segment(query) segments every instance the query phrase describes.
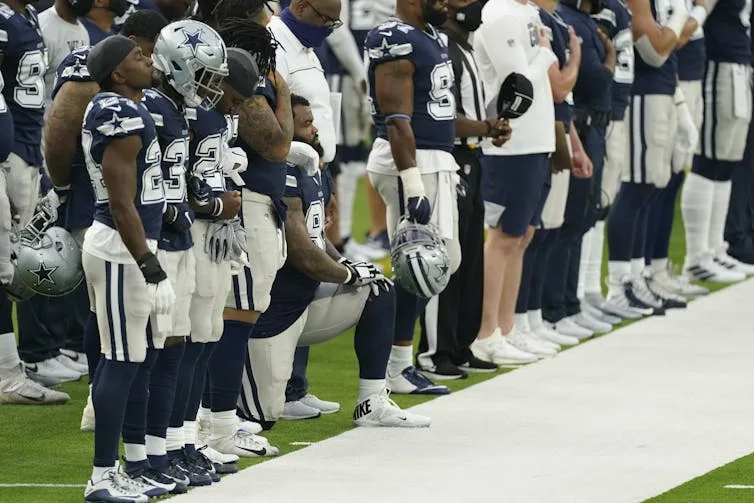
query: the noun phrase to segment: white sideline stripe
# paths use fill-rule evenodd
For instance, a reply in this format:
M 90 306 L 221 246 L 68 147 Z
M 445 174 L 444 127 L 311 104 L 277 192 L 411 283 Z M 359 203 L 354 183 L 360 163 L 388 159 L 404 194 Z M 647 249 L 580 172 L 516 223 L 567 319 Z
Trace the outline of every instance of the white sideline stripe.
M 0 483 L 0 488 L 84 488 L 87 486 L 84 484 L 63 484 L 41 483 Z
M 728 485 L 724 486 L 724 488 L 729 489 L 754 489 L 754 485 L 738 485 L 732 484 L 734 485 Z
M 294 446 L 309 446 L 314 444 L 316 442 L 309 442 L 297 441 L 293 441 L 295 442 L 290 442 L 289 445 Z
M 247 502 L 252 490 L 255 503 L 353 503 L 383 503 L 388 499 L 439 503 L 465 501 L 472 503 L 495 500 L 528 503 L 634 503 L 659 494 L 751 452 L 754 441 L 754 400 L 741 400 L 741 396 L 750 396 L 754 373 L 753 309 L 754 281 L 750 280 L 693 302 L 689 308 L 639 322 L 551 358 L 410 409 L 433 417 L 432 428 L 418 430 L 356 428 L 312 446 L 251 467 L 208 488 L 199 488 L 174 499 L 176 503 Z

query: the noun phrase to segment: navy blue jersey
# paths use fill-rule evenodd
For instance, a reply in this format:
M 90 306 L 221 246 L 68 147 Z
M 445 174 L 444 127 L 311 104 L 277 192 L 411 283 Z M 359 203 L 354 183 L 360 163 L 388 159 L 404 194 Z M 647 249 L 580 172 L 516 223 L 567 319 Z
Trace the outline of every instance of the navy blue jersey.
M 189 129 L 183 106 L 175 103 L 172 99 L 157 89 L 148 89 L 144 91 L 142 102 L 154 121 L 161 153 L 162 176 L 164 184 L 165 200 L 167 204 L 180 205 L 187 205 L 186 175 L 188 169 L 189 149 Z M 160 249 L 171 251 L 180 251 L 190 249 L 193 245 L 192 236 L 190 230 L 179 231 L 172 226 L 164 225 L 158 245 Z
M 188 168 L 191 174 L 200 178 L 210 186 L 214 196 L 218 197 L 227 190 L 223 173 L 223 153 L 228 146 L 234 144 L 237 133 L 237 116 L 224 115 L 213 109 L 207 111 L 201 108 L 187 108 L 186 113 L 190 131 L 189 156 L 189 164 Z M 196 217 L 200 219 L 213 219 L 208 215 L 197 213 Z
M 294 323 L 312 301 L 320 282 L 307 276 L 287 262 L 278 272 L 272 287 L 270 306 L 257 321 L 253 336 L 259 338 L 272 337 L 284 331 Z M 301 199 L 307 228 L 312 242 L 323 251 L 327 248 L 324 234 L 326 201 L 329 197 L 326 175 L 320 171 L 313 176 L 308 175 L 295 165 L 287 164 L 287 172 L 285 188 L 285 197 Z
M 412 127 L 417 149 L 427 149 L 452 151 L 455 137 L 455 124 L 456 104 L 453 90 L 454 78 L 447 47 L 434 27 L 428 26 L 427 31 L 419 30 L 395 18 L 392 18 L 369 32 L 364 47 L 368 57 L 368 78 L 373 116 L 379 138 L 387 139 L 384 113 L 380 111 L 375 92 L 375 70 L 378 65 L 387 62 L 404 59 L 410 60 L 414 65 L 413 85 L 414 84 Z
M 677 78 L 677 56 L 674 50 L 660 68 L 655 68 L 644 61 L 638 51 L 635 51 L 635 76 L 631 94 L 636 95 L 671 95 L 675 93 Z M 671 13 L 671 8 L 669 0 L 650 0 L 650 6 L 655 19 L 661 26 L 666 26 Z
M 154 0 L 126 0 L 128 7 L 125 13 L 121 16 L 114 19 L 112 26 L 113 32 L 119 32 L 129 16 L 135 12 L 142 10 L 154 10 L 159 11 L 159 10 Z
M 615 48 L 617 60 L 612 91 L 612 120 L 616 121 L 623 120 L 629 103 L 634 76 L 635 58 L 631 25 L 632 16 L 624 0 L 602 0 L 602 5 L 614 12 L 616 19 L 616 33 L 612 42 Z
M 557 12 L 550 13 L 544 9 L 539 9 L 540 18 L 549 31 L 552 49 L 558 60 L 559 68 L 563 68 L 567 62 L 569 53 L 568 47 L 569 41 L 569 37 L 567 25 Z M 555 120 L 565 123 L 566 131 L 570 130 L 571 114 L 571 107 L 566 101 L 554 104 L 555 116 Z
M 572 26 L 577 35 L 582 39 L 582 54 L 577 81 L 573 89 L 573 99 L 575 108 L 582 108 L 592 111 L 611 111 L 611 105 L 613 74 L 603 63 L 606 53 L 605 48 L 597 33 L 598 28 L 596 22 L 590 15 L 565 4 L 559 4 L 556 11 L 562 18 L 564 22 Z
M 751 64 L 751 47 L 750 32 L 751 0 L 719 0 L 707 18 L 704 24 L 704 36 L 707 58 L 713 61 L 738 63 L 747 65 Z
M 136 195 L 134 200 L 135 206 L 142 222 L 147 239 L 159 240 L 162 226 L 162 217 L 165 204 L 165 196 L 161 165 L 161 153 L 154 122 L 149 112 L 142 104 L 110 92 L 99 92 L 89 105 L 85 114 L 82 135 L 82 143 L 89 175 L 95 196 L 95 206 L 94 219 L 113 229 L 117 229 L 108 204 L 108 195 L 102 174 L 102 160 L 105 149 L 112 140 L 137 135 L 141 140 L 142 146 L 137 155 L 136 162 Z
M 63 228 L 71 230 L 90 227 L 93 218 L 95 203 L 94 193 L 87 168 L 82 147 L 79 140 L 72 162 L 70 178 L 71 190 L 64 204 L 64 212 L 58 211 L 61 215 Z M 83 47 L 77 49 L 65 57 L 58 68 L 52 96 L 53 101 L 62 86 L 67 82 L 92 82 L 86 65 L 90 47 Z
M 702 80 L 704 71 L 706 57 L 705 50 L 705 42 L 703 37 L 695 40 L 691 40 L 681 48 L 677 50 L 678 70 L 678 79 L 684 81 L 693 81 Z
M 246 152 L 248 160 L 248 168 L 241 176 L 245 183 L 248 190 L 267 195 L 274 200 L 282 198 L 285 188 L 286 162 L 272 162 L 263 158 L 253 150 L 239 137 L 236 144 Z M 255 93 L 265 97 L 271 108 L 276 108 L 277 97 L 274 87 L 266 77 L 259 84 Z
M 0 58 L 2 62 L 2 79 L 4 83 L 2 90 L 6 104 L 13 119 L 15 133 L 13 151 L 27 163 L 34 166 L 42 166 L 41 139 L 44 111 L 45 84 L 43 79 L 47 66 L 47 51 L 40 29 L 35 9 L 30 4 L 25 7 L 26 15 L 18 14 L 5 4 L 0 2 Z
M 81 17 L 80 20 L 86 29 L 88 33 L 90 41 L 90 45 L 93 46 L 105 38 L 117 32 L 112 29 L 109 31 L 104 31 L 92 21 L 85 17 Z

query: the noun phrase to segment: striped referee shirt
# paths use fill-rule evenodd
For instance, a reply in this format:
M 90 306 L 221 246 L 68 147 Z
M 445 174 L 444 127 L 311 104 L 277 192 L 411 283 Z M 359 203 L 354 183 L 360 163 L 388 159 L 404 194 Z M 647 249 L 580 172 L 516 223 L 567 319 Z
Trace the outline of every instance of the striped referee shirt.
M 481 121 L 486 119 L 484 105 L 486 101 L 483 83 L 480 77 L 472 46 L 458 33 L 443 28 L 442 33 L 448 47 L 454 73 L 457 113 L 463 115 L 469 119 Z M 469 146 L 475 148 L 481 143 L 483 137 L 460 138 L 456 137 L 455 146 Z

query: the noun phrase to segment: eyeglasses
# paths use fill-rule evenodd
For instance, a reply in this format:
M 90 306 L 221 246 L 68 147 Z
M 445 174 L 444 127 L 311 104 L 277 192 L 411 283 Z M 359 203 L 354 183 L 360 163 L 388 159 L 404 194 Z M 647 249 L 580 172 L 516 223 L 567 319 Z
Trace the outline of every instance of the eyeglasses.
M 343 21 L 339 19 L 335 19 L 324 15 L 317 10 L 308 0 L 304 0 L 307 5 L 323 20 L 323 27 L 334 30 L 339 28 L 343 25 Z

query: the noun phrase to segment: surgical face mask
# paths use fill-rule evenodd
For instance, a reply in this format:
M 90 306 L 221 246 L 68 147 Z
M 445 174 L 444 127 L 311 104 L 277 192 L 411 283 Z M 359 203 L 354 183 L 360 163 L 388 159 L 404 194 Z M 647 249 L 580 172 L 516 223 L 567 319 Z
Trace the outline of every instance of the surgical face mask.
M 478 29 L 482 22 L 481 18 L 482 16 L 482 4 L 478 1 L 474 1 L 474 2 L 464 7 L 455 9 L 454 19 L 462 29 L 468 32 L 473 32 Z
M 297 19 L 287 7 L 280 13 L 280 18 L 305 47 L 314 48 L 321 46 L 327 37 L 331 34 L 333 30 L 329 28 L 310 25 Z

